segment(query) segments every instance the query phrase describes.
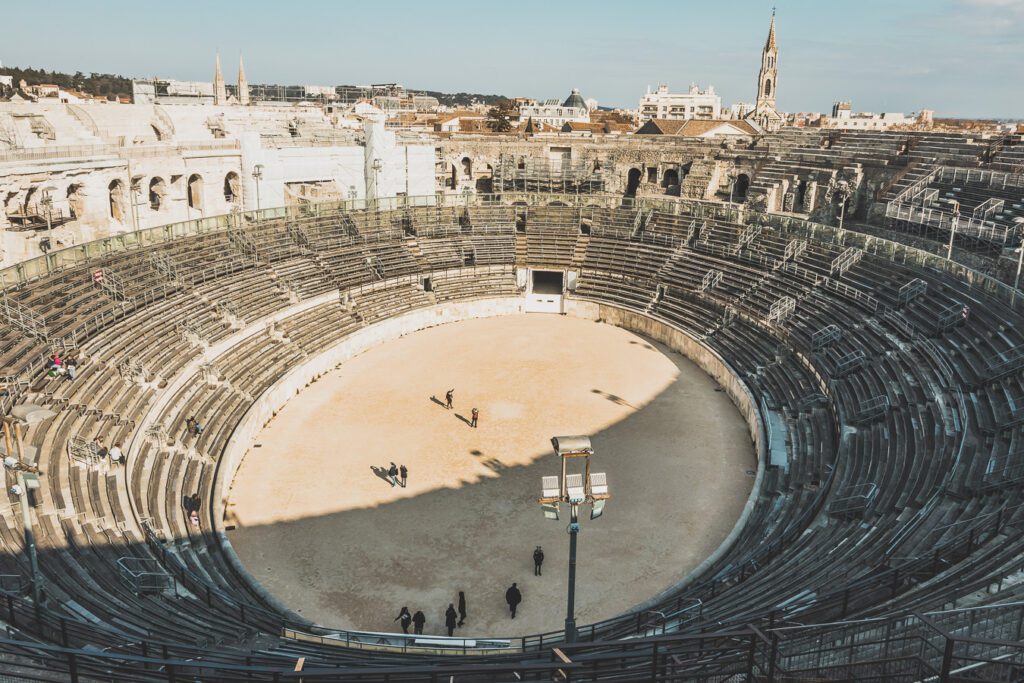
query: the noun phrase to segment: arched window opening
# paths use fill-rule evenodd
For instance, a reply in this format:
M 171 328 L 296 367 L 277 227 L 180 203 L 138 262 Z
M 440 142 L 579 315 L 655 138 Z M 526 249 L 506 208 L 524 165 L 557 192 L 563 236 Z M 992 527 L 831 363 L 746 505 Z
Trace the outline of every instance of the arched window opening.
M 190 208 L 202 209 L 203 202 L 202 195 L 202 177 L 196 173 L 188 177 L 187 188 L 187 201 Z
M 159 177 L 155 177 L 150 180 L 149 184 L 148 199 L 151 210 L 156 211 L 160 210 L 164 203 L 164 198 L 166 194 L 166 185 L 164 180 Z
M 238 174 L 234 172 L 230 172 L 225 176 L 223 189 L 225 201 L 230 204 L 236 204 L 240 202 L 241 197 L 240 186 L 240 182 Z

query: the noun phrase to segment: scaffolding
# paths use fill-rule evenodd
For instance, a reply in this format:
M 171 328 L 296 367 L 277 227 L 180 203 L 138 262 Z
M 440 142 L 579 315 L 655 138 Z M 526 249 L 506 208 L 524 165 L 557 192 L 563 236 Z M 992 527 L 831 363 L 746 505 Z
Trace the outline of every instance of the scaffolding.
M 773 323 L 780 324 L 794 312 L 796 307 L 796 299 L 787 296 L 781 298 L 771 305 L 766 321 L 770 324 Z
M 93 278 L 94 283 L 102 289 L 112 300 L 120 302 L 128 301 L 132 299 L 126 292 L 125 282 L 120 276 L 110 270 L 105 271 L 98 271 Z
M 836 367 L 833 376 L 838 378 L 843 377 L 862 367 L 866 361 L 866 357 L 863 351 L 859 350 L 855 350 L 839 358 L 836 363 Z
M 28 336 L 36 338 L 47 344 L 51 342 L 43 316 L 32 311 L 27 307 L 9 299 L 5 291 L 0 301 L 0 313 L 8 324 L 16 328 Z
M 937 314 L 935 333 L 940 334 L 954 327 L 967 319 L 969 315 L 969 308 L 960 303 L 952 303 L 942 308 Z
M 174 588 L 174 580 L 165 570 L 159 561 L 152 558 L 122 557 L 117 560 L 118 571 L 121 579 L 136 594 L 147 594 L 158 593 Z
M 882 394 L 865 400 L 860 403 L 854 419 L 855 423 L 864 423 L 882 415 L 886 412 L 890 405 L 888 395 Z
M 914 278 L 902 286 L 898 291 L 897 301 L 899 306 L 903 306 L 907 305 L 916 299 L 924 295 L 927 291 L 927 282 L 919 278 Z
M 723 274 L 720 270 L 710 269 L 705 275 L 702 280 L 701 291 L 704 292 L 717 286 L 722 280 Z
M 119 373 L 123 381 L 141 385 L 145 383 L 148 376 L 147 370 L 141 361 L 129 358 L 121 362 L 118 366 Z
M 829 514 L 844 517 L 850 516 L 861 517 L 865 515 L 877 496 L 878 486 L 872 482 L 847 486 L 837 491 L 829 505 Z
M 149 259 L 155 270 L 171 282 L 180 282 L 180 277 L 176 263 L 166 254 L 161 252 L 154 252 L 150 254 Z
M 76 435 L 69 438 L 67 445 L 68 454 L 71 460 L 87 467 L 92 468 L 98 467 L 103 463 L 104 459 L 100 454 L 100 447 L 96 442 Z
M 849 247 L 832 261 L 830 271 L 830 275 L 837 275 L 841 276 L 843 274 L 862 259 L 864 252 L 856 247 Z
M 260 260 L 260 252 L 258 246 L 251 236 L 239 230 L 229 230 L 227 234 L 230 242 L 241 254 L 256 263 Z
M 988 368 L 987 379 L 993 381 L 1005 376 L 1011 374 L 1024 367 L 1024 344 L 1009 348 L 1000 358 L 987 360 L 987 364 Z
M 592 160 L 584 159 L 574 162 L 562 159 L 551 160 L 528 157 L 517 160 L 513 155 L 501 154 L 494 168 L 492 178 L 492 191 L 496 193 L 515 192 L 533 192 L 579 194 L 591 194 L 604 192 L 606 183 L 603 173 Z
M 738 242 L 733 254 L 738 254 L 744 249 L 748 247 L 763 231 L 763 226 L 759 225 L 752 225 L 743 230 L 743 231 L 739 236 Z
M 808 243 L 807 240 L 793 239 L 787 245 L 784 251 L 782 260 L 775 265 L 776 270 L 781 267 L 786 263 L 797 259 L 806 251 Z

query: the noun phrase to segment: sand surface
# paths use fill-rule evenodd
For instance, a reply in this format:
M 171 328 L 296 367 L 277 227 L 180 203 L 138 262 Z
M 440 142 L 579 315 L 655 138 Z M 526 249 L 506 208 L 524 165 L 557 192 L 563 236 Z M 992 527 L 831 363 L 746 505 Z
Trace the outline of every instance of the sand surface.
M 461 589 L 467 594 L 468 620 L 456 636 L 511 636 L 559 629 L 563 626 L 568 560 L 567 514 L 559 521 L 544 520 L 537 501 L 542 476 L 560 472 L 549 438 L 556 435 L 591 434 L 595 451 L 592 470 L 607 472 L 613 498 L 599 521 L 583 520 L 579 541 L 577 620 L 580 625 L 616 615 L 679 580 L 718 546 L 735 524 L 752 486 L 756 462 L 745 424 L 724 392 L 690 361 L 662 346 L 614 326 L 561 316 L 536 314 L 466 321 L 425 330 L 376 347 L 342 365 L 293 398 L 263 432 L 237 471 L 228 507 L 229 540 L 250 572 L 271 592 L 310 619 L 330 627 L 377 631 L 400 630 L 393 620 L 402 605 L 425 611 L 428 634 L 444 633 L 444 610 Z M 372 468 L 386 468 L 392 460 L 409 468 L 408 487 L 393 487 Z M 510 620 L 503 592 L 515 580 L 525 597 L 515 620 Z M 546 553 L 542 577 L 533 576 L 532 552 L 540 544 Z M 453 411 L 440 405 L 448 388 L 456 389 Z M 467 426 L 472 407 L 481 410 L 479 429 Z

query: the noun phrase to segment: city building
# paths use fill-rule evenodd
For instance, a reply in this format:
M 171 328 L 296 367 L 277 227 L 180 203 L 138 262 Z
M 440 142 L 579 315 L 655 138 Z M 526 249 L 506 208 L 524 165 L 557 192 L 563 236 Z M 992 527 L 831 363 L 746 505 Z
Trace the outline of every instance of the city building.
M 639 103 L 639 113 L 641 120 L 657 119 L 678 120 L 688 120 L 692 119 L 709 120 L 718 118 L 721 113 L 721 97 L 716 94 L 713 86 L 709 86 L 706 90 L 701 90 L 696 84 L 692 84 L 686 93 L 671 93 L 667 84 L 661 84 L 654 93 L 649 88 Z
M 557 100 L 547 100 L 542 104 L 524 105 L 520 106 L 520 119 L 525 120 L 532 119 L 535 124 L 545 124 L 560 130 L 567 122 L 590 123 L 589 110 L 579 90 L 574 88 L 568 98 L 560 104 Z

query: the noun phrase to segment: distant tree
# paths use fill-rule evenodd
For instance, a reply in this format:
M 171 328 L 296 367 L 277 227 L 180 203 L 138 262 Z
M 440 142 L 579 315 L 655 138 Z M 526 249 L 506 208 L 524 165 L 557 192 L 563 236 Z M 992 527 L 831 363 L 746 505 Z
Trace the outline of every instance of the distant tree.
M 488 128 L 493 132 L 502 133 L 510 131 L 512 127 L 510 120 L 511 109 L 508 105 L 507 100 L 501 105 L 492 107 L 489 111 L 486 123 Z

